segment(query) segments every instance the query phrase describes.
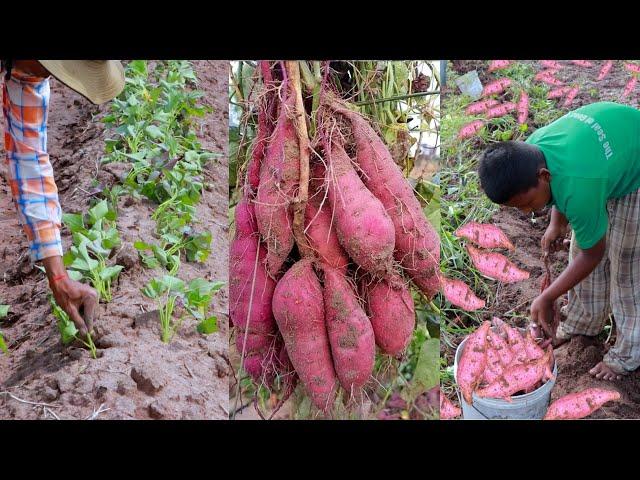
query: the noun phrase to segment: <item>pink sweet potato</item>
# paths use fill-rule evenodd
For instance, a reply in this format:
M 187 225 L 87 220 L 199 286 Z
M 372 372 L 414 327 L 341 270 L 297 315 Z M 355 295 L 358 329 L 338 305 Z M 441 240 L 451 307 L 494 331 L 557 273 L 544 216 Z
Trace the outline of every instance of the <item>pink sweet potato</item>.
M 558 399 L 550 405 L 543 420 L 559 420 L 578 419 L 586 417 L 590 415 L 608 402 L 618 400 L 622 397 L 619 392 L 610 390 L 595 388 L 590 388 L 580 392 L 572 393 L 564 396 Z
M 393 222 L 380 200 L 365 186 L 352 165 L 350 158 L 338 142 L 325 142 L 325 154 L 328 161 L 327 182 L 328 196 L 337 233 L 340 243 L 351 259 L 366 271 L 375 275 L 383 276 L 392 270 L 392 266 L 396 235 Z
M 564 107 L 568 107 L 570 106 L 577 95 L 579 91 L 580 87 L 579 86 L 575 86 L 569 91 L 565 100 L 563 104 Z
M 330 344 L 325 323 L 325 313 L 322 288 L 313 268 L 313 260 L 303 259 L 294 264 L 279 281 L 274 292 L 272 307 L 274 315 L 283 338 L 288 356 L 313 404 L 318 408 L 325 411 L 331 407 L 337 390 L 338 381 L 332 360 Z
M 527 331 L 525 338 L 525 349 L 527 356 L 529 360 L 536 360 L 543 357 L 545 355 L 545 351 L 538 345 L 531 335 L 531 331 Z
M 475 248 L 470 245 L 465 246 L 474 265 L 478 271 L 487 277 L 498 280 L 505 283 L 515 283 L 529 278 L 529 272 L 520 269 L 512 263 L 503 255 L 495 252 L 484 252 Z
M 491 383 L 501 376 L 503 374 L 505 366 L 504 366 L 500 356 L 499 351 L 494 348 L 490 341 L 486 347 L 487 363 L 487 367 L 484 373 L 483 378 L 483 383 Z
M 454 233 L 455 236 L 466 239 L 481 247 L 489 249 L 496 248 L 504 248 L 510 250 L 515 251 L 515 247 L 503 231 L 497 226 L 489 224 L 483 224 L 475 222 L 468 222 L 457 229 Z
M 362 173 L 363 180 L 367 188 L 383 205 L 390 217 L 394 227 L 395 237 L 395 259 L 403 266 L 404 271 L 428 298 L 432 298 L 440 288 L 439 282 L 440 240 L 437 233 L 426 217 L 412 187 L 404 177 L 401 170 L 394 162 L 389 150 L 367 121 L 358 114 L 344 108 L 338 111 L 349 119 L 357 150 L 356 161 Z M 353 258 L 348 249 L 347 253 Z
M 456 375 L 458 385 L 466 402 L 471 405 L 473 401 L 472 396 L 473 392 L 481 381 L 484 371 L 487 365 L 487 336 L 490 326 L 490 322 L 485 321 L 476 331 L 467 337 L 465 344 L 458 363 Z
M 517 105 L 518 117 L 518 123 L 522 125 L 526 123 L 528 117 L 529 107 L 529 98 L 527 93 L 525 90 L 521 90 L 521 94 Z
M 485 307 L 485 301 L 477 297 L 470 288 L 470 287 L 460 280 L 456 280 L 445 277 L 441 275 L 441 281 L 445 299 L 452 304 L 461 308 L 467 311 L 473 311 Z
M 488 71 L 489 73 L 495 71 L 506 68 L 507 67 L 511 64 L 511 60 L 494 60 L 489 63 Z
M 602 80 L 607 76 L 611 69 L 613 65 L 613 62 L 609 59 L 602 67 L 597 78 L 598 81 Z
M 495 118 L 507 115 L 509 113 L 514 111 L 517 107 L 515 103 L 511 102 L 506 102 L 495 106 L 488 109 L 486 113 L 486 118 L 488 119 Z
M 640 73 L 640 65 L 631 63 L 625 63 L 624 66 L 625 69 L 630 72 L 635 73 Z
M 458 139 L 465 139 L 470 137 L 476 134 L 484 125 L 484 121 L 480 120 L 475 120 L 466 124 L 462 127 L 458 133 Z
M 305 214 L 305 231 L 309 244 L 316 253 L 322 262 L 339 269 L 345 272 L 349 261 L 348 256 L 340 244 L 335 227 L 334 220 L 331 215 L 331 211 L 328 200 L 324 198 L 324 190 L 314 186 L 318 178 L 324 180 L 324 168 L 314 168 L 310 181 L 309 188 L 311 195 L 307 203 Z
M 366 310 L 372 325 L 375 336 L 375 341 L 384 353 L 395 356 L 403 352 L 410 342 L 415 324 L 415 315 L 413 299 L 409 290 L 400 277 L 392 274 L 391 281 L 383 280 L 371 280 L 368 276 L 363 280 L 361 289 L 366 302 Z
M 589 68 L 593 66 L 593 63 L 587 60 L 571 60 L 571 64 L 572 63 L 575 65 L 585 68 Z
M 555 60 L 542 60 L 541 59 L 540 64 L 547 69 L 559 70 L 564 66 L 557 61 Z
M 489 100 L 484 100 L 476 102 L 471 104 L 466 107 L 465 112 L 468 115 L 473 115 L 486 112 L 488 108 L 495 106 L 499 103 L 496 99 L 487 99 Z
M 488 340 L 491 347 L 496 353 L 502 367 L 508 367 L 512 362 L 513 358 L 513 354 L 507 341 L 503 338 L 497 333 L 490 329 L 488 335 Z
M 230 247 L 229 266 L 229 313 L 234 326 L 244 331 L 248 329 L 250 333 L 270 334 L 274 333 L 275 325 L 271 309 L 272 298 L 275 287 L 275 282 L 267 273 L 264 263 L 266 255 L 266 250 L 259 240 L 252 204 L 244 198 L 237 206 L 235 211 L 236 225 L 236 233 Z
M 273 365 L 274 357 L 277 353 L 274 347 L 276 335 L 270 335 L 250 333 L 246 333 L 247 336 L 245 344 L 245 332 L 239 330 L 236 339 L 236 346 L 237 350 L 240 354 L 244 353 L 243 367 L 257 383 L 271 384 L 273 380 L 274 370 Z
M 487 96 L 502 93 L 507 87 L 511 85 L 511 79 L 505 77 L 501 79 L 496 80 L 486 85 L 483 89 L 482 96 Z
M 512 327 L 497 317 L 492 318 L 493 324 L 506 335 L 506 339 L 513 354 L 513 362 L 523 363 L 529 360 L 525 346 L 525 339 L 517 328 Z
M 542 380 L 546 376 L 552 376 L 548 366 L 548 356 L 551 352 L 548 352 L 545 357 L 529 363 L 516 365 L 506 369 L 501 378 L 483 388 L 476 391 L 476 396 L 481 397 L 509 399 L 511 396 L 520 391 L 529 389 Z
M 372 372 L 375 360 L 375 343 L 374 332 L 370 321 L 362 309 L 354 292 L 343 272 L 327 265 L 322 265 L 324 276 L 324 296 L 325 316 L 335 371 L 342 387 L 351 395 L 357 393 L 369 378 Z
M 622 94 L 622 98 L 625 98 L 634 90 L 637 83 L 637 77 L 634 76 L 628 81 Z
M 256 217 L 260 233 L 266 244 L 267 250 L 267 268 L 270 275 L 277 277 L 283 265 L 294 245 L 294 238 L 292 228 L 292 215 L 291 202 L 298 187 L 300 174 L 299 147 L 297 134 L 290 116 L 294 110 L 295 96 L 290 94 L 282 104 L 276 127 L 263 159 L 260 170 L 260 181 L 256 197 Z
M 554 86 L 562 86 L 564 82 L 554 77 L 558 70 L 556 69 L 549 69 L 547 70 L 543 70 L 537 73 L 533 80 L 544 82 L 543 83 Z
M 273 132 L 275 111 L 277 106 L 275 100 L 275 91 L 270 91 L 274 86 L 274 82 L 269 61 L 260 61 L 260 66 L 265 92 L 258 106 L 258 124 L 255 138 L 253 144 L 251 159 L 248 166 L 247 173 L 247 179 L 248 187 L 252 192 L 256 192 L 258 188 L 260 179 L 260 168 L 268 141 Z
M 454 404 L 440 391 L 439 395 L 440 411 L 440 416 L 439 414 L 441 420 L 447 420 L 459 417 L 462 413 L 461 409 Z
M 550 99 L 559 98 L 565 96 L 571 89 L 571 87 L 566 86 L 550 90 L 547 95 L 547 98 Z

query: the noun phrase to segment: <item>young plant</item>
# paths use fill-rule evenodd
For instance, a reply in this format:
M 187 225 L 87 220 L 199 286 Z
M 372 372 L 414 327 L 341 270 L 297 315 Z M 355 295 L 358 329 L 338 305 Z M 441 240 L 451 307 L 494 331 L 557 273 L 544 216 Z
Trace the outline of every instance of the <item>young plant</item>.
M 106 200 L 102 200 L 90 209 L 86 217 L 81 214 L 63 214 L 63 222 L 72 231 L 73 244 L 63 258 L 71 277 L 77 280 L 86 279 L 90 281 L 102 299 L 107 302 L 112 300 L 111 287 L 112 283 L 118 276 L 123 267 L 119 265 L 107 266 L 107 260 L 113 249 L 121 244 L 117 228 L 110 222 L 115 222 L 116 215 L 114 210 L 110 207 Z
M 168 344 L 186 317 L 185 312 L 189 314 L 198 321 L 197 332 L 204 334 L 209 334 L 217 331 L 217 316 L 206 316 L 214 294 L 223 286 L 224 282 L 209 282 L 200 278 L 195 279 L 187 284 L 180 279 L 170 275 L 165 275 L 160 278 L 154 278 L 142 289 L 142 293 L 149 298 L 156 300 L 159 308 L 159 315 L 162 333 L 161 337 L 163 342 Z M 177 319 L 173 319 L 177 306 L 181 312 Z
M 97 359 L 97 350 L 93 341 L 91 334 L 87 331 L 87 339 L 86 341 L 78 336 L 78 331 L 74 323 L 70 319 L 67 313 L 58 306 L 53 297 L 50 297 L 50 305 L 51 303 L 53 313 L 57 320 L 57 325 L 62 338 L 63 345 L 67 345 L 74 340 L 78 340 L 86 347 L 90 350 L 92 358 Z

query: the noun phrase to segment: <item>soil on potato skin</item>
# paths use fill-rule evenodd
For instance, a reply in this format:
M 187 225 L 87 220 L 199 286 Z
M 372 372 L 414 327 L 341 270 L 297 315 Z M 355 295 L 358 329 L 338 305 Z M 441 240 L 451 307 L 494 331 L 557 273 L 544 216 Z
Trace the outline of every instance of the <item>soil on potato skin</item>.
M 161 343 L 156 305 L 140 293 L 140 288 L 159 272 L 144 269 L 132 244 L 137 240 L 151 241 L 155 224 L 151 219 L 153 205 L 126 195 L 120 196 L 118 226 L 123 246 L 113 255 L 125 267 L 113 289 L 113 302 L 101 305 L 95 321 L 99 359 L 92 359 L 86 349 L 63 346 L 47 299 L 48 289 L 45 275 L 31 265 L 27 255 L 27 241 L 19 225 L 6 180 L 6 164 L 1 162 L 0 173 L 0 303 L 10 304 L 10 314 L 0 325 L 10 351 L 9 355 L 0 355 L 0 389 L 26 401 L 48 404 L 38 406 L 20 402 L 6 394 L 0 395 L 0 419 L 82 419 L 94 416 L 99 419 L 223 419 L 228 417 L 227 383 L 230 372 L 228 357 L 228 296 L 226 287 L 216 295 L 212 308 L 218 318 L 219 332 L 206 336 L 197 334 L 194 320 L 184 322 L 170 344 Z M 62 208 L 66 212 L 87 212 L 94 177 L 104 187 L 112 185 L 129 169 L 125 164 L 100 165 L 105 140 L 109 135 L 98 118 L 110 109 L 108 105 L 95 106 L 52 78 L 48 130 L 50 155 L 59 189 Z M 199 121 L 196 131 L 203 147 L 221 155 L 208 164 L 203 195 L 198 209 L 199 229 L 212 231 L 212 253 L 205 264 L 183 263 L 178 275 L 186 281 L 197 277 L 228 282 L 227 206 L 228 164 L 227 154 L 228 112 L 227 103 L 228 61 L 193 61 L 194 68 L 205 95 L 200 101 L 213 107 L 213 111 Z M 69 231 L 62 229 L 64 248 L 71 243 Z
M 507 255 L 519 267 L 529 271 L 531 275 L 528 280 L 513 284 L 497 284 L 495 301 L 486 306 L 485 320 L 490 320 L 493 314 L 519 327 L 525 327 L 528 321 L 530 301 L 539 294 L 542 280 L 545 273 L 541 255 L 540 240 L 548 224 L 550 217 L 550 211 L 532 221 L 530 217 L 513 208 L 501 207 L 489 221 L 502 229 L 515 245 L 516 251 Z M 551 402 L 567 394 L 590 388 L 614 389 L 621 393 L 621 400 L 608 403 L 587 418 L 593 419 L 621 419 L 640 418 L 640 371 L 636 371 L 621 380 L 608 381 L 596 379 L 587 372 L 602 360 L 607 348 L 613 344 L 614 335 L 605 346 L 604 334 L 597 337 L 576 337 L 566 344 L 554 350 L 558 366 L 558 374 L 551 395 Z M 560 62 L 566 65 L 555 75 L 569 84 L 578 83 L 581 89 L 570 109 L 598 101 L 613 101 L 638 107 L 640 86 L 625 99 L 620 97 L 631 74 L 623 68 L 624 61 L 614 61 L 614 66 L 605 79 L 599 82 L 595 80 L 604 61 L 594 61 L 594 66 L 589 68 L 578 67 L 567 62 Z M 565 250 L 554 254 L 551 266 L 553 280 L 567 267 L 568 254 Z M 472 62 L 460 61 L 454 63 L 454 68 L 461 74 L 479 67 L 476 60 Z M 449 366 L 453 364 L 454 350 L 444 350 Z M 559 308 L 566 303 L 566 295 L 557 301 Z M 597 87 L 597 97 L 592 96 L 588 91 Z M 532 62 L 538 71 L 544 69 L 537 62 Z M 449 88 L 448 93 L 458 94 L 457 90 Z M 456 346 L 464 338 L 455 339 Z M 480 75 L 484 83 L 488 79 Z M 458 398 L 451 398 L 456 404 Z M 446 101 L 443 110 L 446 114 Z

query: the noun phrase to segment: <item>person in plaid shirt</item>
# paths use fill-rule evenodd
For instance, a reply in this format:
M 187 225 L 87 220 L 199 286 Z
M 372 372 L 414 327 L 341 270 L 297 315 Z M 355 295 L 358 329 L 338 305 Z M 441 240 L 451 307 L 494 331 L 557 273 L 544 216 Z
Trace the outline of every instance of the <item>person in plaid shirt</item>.
M 6 60 L 2 62 L 3 90 L 4 142 L 6 153 L 7 177 L 17 212 L 30 246 L 29 251 L 32 262 L 42 262 L 54 297 L 59 306 L 67 312 L 83 337 L 93 329 L 93 318 L 98 302 L 98 296 L 93 288 L 69 278 L 62 260 L 63 250 L 60 236 L 61 210 L 53 171 L 47 151 L 47 122 L 50 90 L 48 77 L 53 76 L 94 103 L 103 103 L 117 96 L 124 86 L 124 71 L 119 61 L 94 61 Z

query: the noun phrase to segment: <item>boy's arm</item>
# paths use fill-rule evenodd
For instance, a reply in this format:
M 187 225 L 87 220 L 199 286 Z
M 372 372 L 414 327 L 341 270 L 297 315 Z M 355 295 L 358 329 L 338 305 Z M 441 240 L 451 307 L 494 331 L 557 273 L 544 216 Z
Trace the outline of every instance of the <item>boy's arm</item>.
M 541 245 L 544 254 L 549 253 L 552 246 L 556 245 L 558 238 L 561 242 L 563 236 L 566 232 L 568 221 L 566 217 L 553 205 L 551 213 L 551 220 L 541 240 Z M 555 251 L 558 248 L 554 248 Z
M 580 250 L 559 277 L 545 290 L 534 301 L 531 306 L 531 321 L 540 325 L 547 331 L 552 319 L 552 306 L 556 299 L 574 287 L 588 276 L 596 267 L 604 256 L 606 244 L 606 235 L 592 247 L 588 249 Z

